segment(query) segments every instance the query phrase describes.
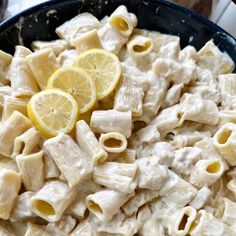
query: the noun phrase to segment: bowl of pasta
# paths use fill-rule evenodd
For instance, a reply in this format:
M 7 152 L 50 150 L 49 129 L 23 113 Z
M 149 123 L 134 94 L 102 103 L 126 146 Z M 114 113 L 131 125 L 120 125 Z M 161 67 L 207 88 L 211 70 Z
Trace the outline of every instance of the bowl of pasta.
M 88 1 L 72 0 L 64 1 L 54 0 L 35 6 L 4 22 L 0 26 L 0 189 L 0 235 L 27 236 L 35 235 L 54 236 L 120 235 L 125 236 L 183 235 L 200 236 L 236 236 L 236 76 L 235 72 L 236 52 L 236 40 L 221 28 L 196 13 L 165 1 L 143 0 L 132 1 L 124 0 Z

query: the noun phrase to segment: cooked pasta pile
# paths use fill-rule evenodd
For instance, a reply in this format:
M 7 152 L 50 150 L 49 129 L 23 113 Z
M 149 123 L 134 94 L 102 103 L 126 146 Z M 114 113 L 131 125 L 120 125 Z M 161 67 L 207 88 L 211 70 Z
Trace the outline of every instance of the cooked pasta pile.
M 190 45 L 180 50 L 180 37 L 137 28 L 137 19 L 135 15 L 128 12 L 126 6 L 120 6 L 110 16 L 106 16 L 100 21 L 89 13 L 82 13 L 57 28 L 56 32 L 60 39 L 48 42 L 35 40 L 32 44 L 33 51 L 23 46 L 16 46 L 14 57 L 0 50 L 1 69 L 0 84 L 0 108 L 2 116 L 0 135 L 0 236 L 31 236 L 35 235 L 50 236 L 100 236 L 117 235 L 130 236 L 134 235 L 145 236 L 185 235 L 198 236 L 236 236 L 236 74 L 232 73 L 234 69 L 234 63 L 227 53 L 221 52 L 211 39 L 198 51 Z

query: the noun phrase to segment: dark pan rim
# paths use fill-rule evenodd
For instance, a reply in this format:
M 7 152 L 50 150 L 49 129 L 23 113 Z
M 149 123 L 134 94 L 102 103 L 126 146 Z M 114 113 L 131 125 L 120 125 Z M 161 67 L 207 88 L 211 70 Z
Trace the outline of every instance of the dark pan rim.
M 176 4 L 162 0 L 146 0 L 143 2 L 150 3 L 159 3 L 164 6 L 174 10 L 176 10 L 182 13 L 190 16 L 198 22 L 208 27 L 213 30 L 213 31 L 218 32 L 225 34 L 233 39 L 236 44 L 236 39 L 230 34 L 222 28 L 205 17 L 196 12 Z M 62 3 L 62 0 L 50 0 L 52 1 L 47 1 L 37 5 L 29 8 L 4 21 L 0 24 L 0 34 L 8 28 L 17 23 L 21 17 L 25 17 L 36 13 L 41 10 L 52 6 L 58 3 Z M 77 0 L 73 1 L 77 2 Z

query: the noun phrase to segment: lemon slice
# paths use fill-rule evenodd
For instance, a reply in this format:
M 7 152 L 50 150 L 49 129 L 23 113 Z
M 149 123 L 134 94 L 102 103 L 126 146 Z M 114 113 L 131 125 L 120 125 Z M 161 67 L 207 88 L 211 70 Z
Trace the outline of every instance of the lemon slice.
M 121 66 L 118 57 L 112 53 L 101 49 L 93 49 L 86 51 L 77 56 L 74 62 L 74 66 L 80 67 L 84 70 L 92 77 L 95 82 L 97 90 L 98 98 L 99 99 L 101 99 L 105 97 L 111 93 L 114 89 L 118 82 L 121 75 Z
M 45 90 L 34 95 L 29 102 L 27 107 L 28 115 L 31 120 L 36 127 L 43 136 L 50 137 L 56 136 L 59 132 L 69 133 L 73 128 L 77 119 L 78 115 L 78 107 L 77 103 L 73 97 L 69 94 L 60 90 L 56 89 L 48 89 L 50 90 Z
M 48 82 L 47 87 L 49 89 L 59 89 L 71 94 L 74 98 L 78 104 L 80 111 L 80 113 L 84 113 L 86 112 L 93 107 L 96 101 L 97 93 L 95 84 L 92 78 L 83 70 L 79 68 L 75 67 L 65 67 L 56 71 L 50 78 Z

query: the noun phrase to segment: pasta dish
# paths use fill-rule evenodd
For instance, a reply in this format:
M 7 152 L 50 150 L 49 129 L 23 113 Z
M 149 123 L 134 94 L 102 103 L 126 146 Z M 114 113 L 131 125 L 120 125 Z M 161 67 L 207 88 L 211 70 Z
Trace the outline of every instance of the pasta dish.
M 190 45 L 180 49 L 180 37 L 137 28 L 137 17 L 124 6 L 119 6 L 111 15 L 99 20 L 88 12 L 79 14 L 55 29 L 59 39 L 49 41 L 33 40 L 31 49 L 17 44 L 14 56 L 0 50 L 0 112 L 2 117 L 0 127 L 0 236 L 106 236 L 112 235 L 127 236 L 232 236 L 236 235 L 236 74 L 234 74 L 234 63 L 227 53 L 221 51 L 211 39 L 198 51 Z

